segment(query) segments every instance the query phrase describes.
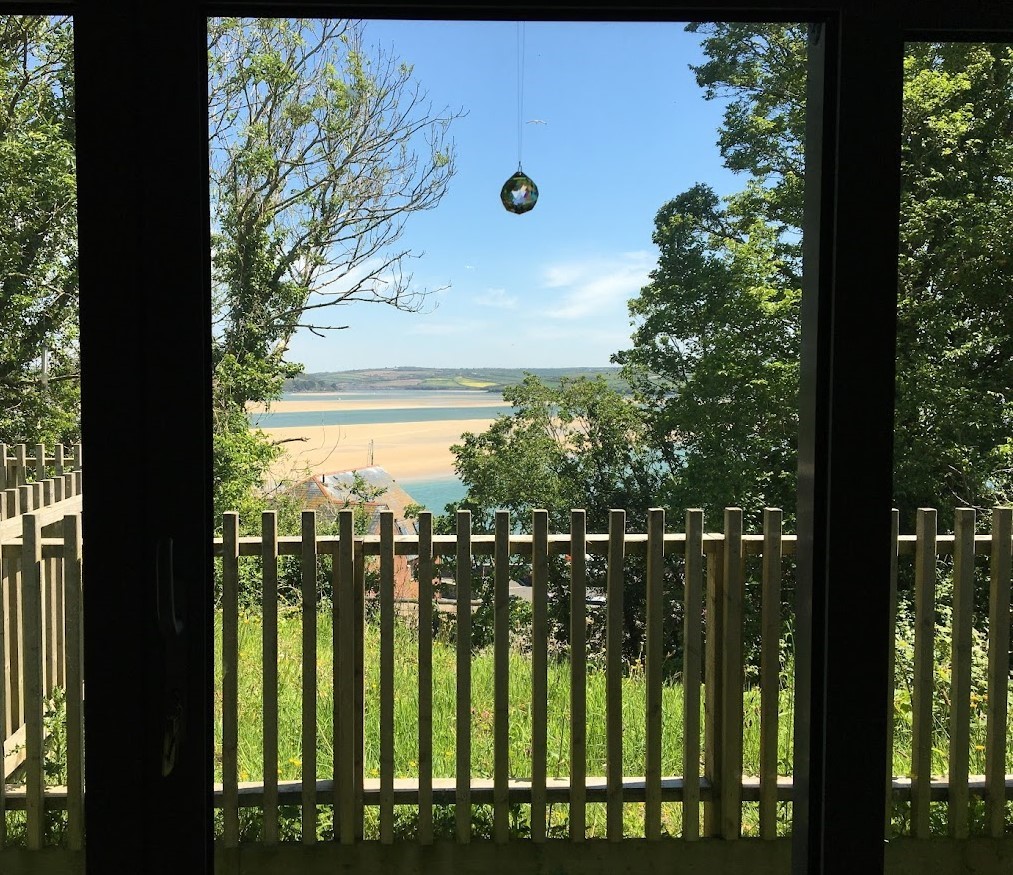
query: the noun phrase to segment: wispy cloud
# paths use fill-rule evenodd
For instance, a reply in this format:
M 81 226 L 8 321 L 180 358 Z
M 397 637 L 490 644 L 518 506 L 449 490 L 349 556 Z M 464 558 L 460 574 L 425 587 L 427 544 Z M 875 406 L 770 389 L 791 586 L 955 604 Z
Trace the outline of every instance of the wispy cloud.
M 481 306 L 502 309 L 514 309 L 517 305 L 517 297 L 507 293 L 505 289 L 499 288 L 488 288 L 485 293 L 475 298 L 474 303 Z
M 600 315 L 606 311 L 613 311 L 638 293 L 647 282 L 649 273 L 655 264 L 656 256 L 648 251 L 618 253 L 615 257 L 604 257 L 576 262 L 568 262 L 552 265 L 545 270 L 543 284 L 548 289 L 557 290 L 557 303 L 549 308 L 546 314 L 551 317 L 572 319 Z

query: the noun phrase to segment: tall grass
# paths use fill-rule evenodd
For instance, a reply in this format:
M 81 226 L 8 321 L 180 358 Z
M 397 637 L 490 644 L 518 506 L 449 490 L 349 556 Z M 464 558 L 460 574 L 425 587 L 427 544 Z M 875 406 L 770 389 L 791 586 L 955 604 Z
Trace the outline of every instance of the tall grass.
M 239 620 L 239 780 L 257 780 L 263 777 L 262 672 L 262 627 L 259 614 L 244 614 Z M 301 717 L 302 656 L 300 612 L 294 610 L 281 612 L 278 623 L 279 655 L 279 780 L 296 780 L 302 778 Z M 409 622 L 399 620 L 395 627 L 394 777 L 418 777 L 418 632 Z M 438 635 L 433 643 L 433 776 L 454 778 L 456 751 L 456 647 L 447 637 Z M 494 655 L 489 647 L 473 654 L 471 694 L 471 774 L 476 778 L 493 778 Z M 510 777 L 524 779 L 531 775 L 531 659 L 516 645 L 509 652 Z M 570 664 L 566 658 L 549 659 L 547 772 L 550 778 L 569 775 L 570 724 Z M 317 616 L 317 778 L 331 777 L 333 768 L 331 619 L 328 611 Z M 631 776 L 645 774 L 646 685 L 642 665 L 632 664 L 623 679 L 623 772 Z M 366 777 L 379 777 L 379 627 L 366 622 L 364 652 L 365 674 L 364 765 Z M 605 672 L 591 663 L 588 668 L 586 691 L 587 705 L 586 769 L 589 776 L 606 774 L 605 701 Z M 677 776 L 683 773 L 683 687 L 672 680 L 662 688 L 663 728 L 662 773 Z M 745 692 L 744 759 L 746 774 L 759 774 L 759 689 Z M 784 775 L 789 773 L 792 745 L 792 697 L 789 689 L 782 688 L 778 758 Z M 221 672 L 219 620 L 216 667 L 216 781 L 221 781 Z M 605 835 L 605 805 L 590 804 L 587 813 L 587 836 Z M 627 804 L 625 821 L 628 835 L 643 834 L 643 804 Z M 681 833 L 681 806 L 675 803 L 663 805 L 663 827 L 672 834 Z M 566 805 L 555 805 L 550 815 L 550 830 L 566 828 Z M 747 834 L 757 826 L 755 806 L 747 806 L 744 828 Z M 526 831 L 526 805 L 515 816 L 515 830 Z M 377 813 L 367 808 L 367 832 Z M 787 804 L 782 819 L 787 828 Z

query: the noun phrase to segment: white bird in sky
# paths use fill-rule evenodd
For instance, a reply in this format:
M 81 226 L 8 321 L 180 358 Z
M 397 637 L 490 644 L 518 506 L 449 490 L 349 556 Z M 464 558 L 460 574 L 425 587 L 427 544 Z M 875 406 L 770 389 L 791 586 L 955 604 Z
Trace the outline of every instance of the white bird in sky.
M 549 123 L 544 120 L 538 119 L 533 119 L 526 122 L 528 124 L 536 124 L 545 125 Z

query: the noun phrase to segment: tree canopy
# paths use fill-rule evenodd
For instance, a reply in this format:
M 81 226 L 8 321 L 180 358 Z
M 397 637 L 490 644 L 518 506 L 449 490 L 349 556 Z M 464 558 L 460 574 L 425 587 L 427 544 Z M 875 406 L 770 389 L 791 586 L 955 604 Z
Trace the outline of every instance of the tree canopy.
M 71 20 L 33 16 L 1 16 L 0 25 L 0 213 L 4 217 L 0 243 L 0 442 L 75 442 L 80 436 L 79 356 L 78 352 L 77 201 Z
M 630 303 L 634 345 L 614 356 L 645 408 L 654 440 L 681 448 L 681 459 L 668 450 L 674 473 L 668 497 L 676 504 L 741 504 L 755 515 L 766 504 L 794 510 L 796 465 L 805 84 L 805 33 L 801 27 L 767 24 L 689 25 L 702 34 L 706 62 L 693 68 L 708 97 L 729 98 L 718 141 L 728 167 L 749 174 L 743 191 L 720 201 L 706 186 L 697 186 L 671 200 L 657 213 L 654 239 L 662 253 L 649 285 Z M 978 44 L 913 44 L 905 60 L 899 259 L 894 501 L 908 524 L 917 506 L 937 506 L 946 521 L 955 505 L 988 506 L 1011 495 L 1010 437 L 1013 433 L 1013 299 L 1005 243 L 1013 230 L 1010 47 Z
M 289 342 L 299 328 L 318 333 L 345 328 L 331 316 L 334 306 L 356 302 L 377 302 L 408 310 L 418 309 L 426 293 L 413 284 L 409 261 L 418 254 L 397 245 L 409 216 L 437 206 L 454 172 L 454 147 L 447 134 L 457 111 L 434 111 L 409 65 L 380 50 L 366 50 L 362 23 L 343 20 L 229 19 L 209 21 L 209 106 L 214 306 L 213 363 L 217 509 L 232 508 L 259 483 L 276 452 L 258 432 L 250 433 L 245 411 L 249 402 L 268 402 L 280 396 L 283 382 L 303 369 L 288 357 Z

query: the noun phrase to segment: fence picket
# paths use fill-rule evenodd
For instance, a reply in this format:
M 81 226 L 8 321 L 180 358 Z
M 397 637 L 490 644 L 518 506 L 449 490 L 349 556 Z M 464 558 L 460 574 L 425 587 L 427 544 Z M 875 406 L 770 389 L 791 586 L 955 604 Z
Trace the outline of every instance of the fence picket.
M 532 671 L 532 765 L 531 839 L 541 843 L 546 837 L 547 723 L 547 694 L 548 690 L 547 667 L 548 635 L 548 511 L 535 509 L 532 520 L 532 624 L 533 628 L 531 661 Z
M 658 841 L 661 837 L 662 715 L 662 684 L 664 588 L 664 551 L 665 511 L 659 508 L 653 508 L 648 511 L 646 577 L 646 654 L 645 677 L 646 682 L 645 771 L 645 839 Z
M 27 483 L 26 472 L 27 474 L 27 448 L 25 444 L 19 444 L 14 447 L 15 465 L 15 479 L 14 486 L 21 487 Z M 28 512 L 24 510 L 21 512 Z
M 705 834 L 709 837 L 721 836 L 721 787 L 724 753 L 721 741 L 721 733 L 724 720 L 722 687 L 724 664 L 724 620 L 725 606 L 723 573 L 725 541 L 716 539 L 710 542 L 710 549 L 706 557 L 707 590 L 706 597 L 705 702 L 705 774 L 712 788 L 710 800 L 704 807 Z
M 316 720 L 317 688 L 317 589 L 316 582 L 317 564 L 316 519 L 315 511 L 303 511 L 301 518 L 301 585 L 302 607 L 302 700 L 301 773 L 302 789 L 301 800 L 302 844 L 316 843 L 316 746 L 317 724 Z
M 509 693 L 510 541 L 510 512 L 501 510 L 496 512 L 495 522 L 494 573 L 494 800 L 494 840 L 499 843 L 506 843 L 509 835 L 509 805 L 508 792 L 509 770 Z
M 433 839 L 432 776 L 432 640 L 433 584 L 434 572 L 432 538 L 432 513 L 426 510 L 418 518 L 419 536 L 418 571 L 419 595 L 419 638 L 418 645 L 419 667 L 418 757 L 419 779 L 419 842 L 424 845 L 431 844 Z
M 380 741 L 379 754 L 380 788 L 380 804 L 379 811 L 381 844 L 393 843 L 394 758 L 394 542 L 393 538 L 394 522 L 393 511 L 380 512 L 380 671 L 379 684 L 380 706 Z
M 969 508 L 958 508 L 955 514 L 954 560 L 953 569 L 954 584 L 953 591 L 949 767 L 949 794 L 948 817 L 950 833 L 954 838 L 966 838 L 969 833 L 969 808 L 968 779 L 969 770 L 972 621 L 974 602 L 974 557 L 975 511 Z
M 7 714 L 8 710 L 7 703 L 10 697 L 10 684 L 7 647 L 9 638 L 7 630 L 8 614 L 7 604 L 8 600 L 8 587 L 6 561 L 2 559 L 3 551 L 3 536 L 0 532 L 0 665 L 4 670 L 3 680 L 0 684 L 0 851 L 6 843 L 6 805 L 5 800 L 6 770 L 4 760 L 5 743 L 10 732 Z M 5 462 L 5 455 L 0 455 L 0 468 Z M 0 453 L 5 453 L 5 447 L 0 443 Z
M 744 681 L 742 659 L 743 599 L 742 546 L 742 511 L 738 508 L 726 508 L 724 516 L 725 549 L 723 559 L 724 594 L 723 671 L 722 689 L 723 703 L 723 723 L 721 731 L 721 741 L 723 749 L 723 768 L 721 777 L 722 837 L 726 839 L 737 839 L 741 833 L 741 807 L 743 685 Z
M 364 757 L 365 674 L 364 659 L 365 593 L 365 559 L 362 542 L 353 540 L 350 527 L 349 540 L 352 546 L 352 615 L 350 627 L 346 626 L 342 629 L 351 628 L 353 639 L 350 649 L 347 644 L 345 652 L 352 660 L 351 722 L 353 785 L 352 799 L 350 803 L 353 821 L 353 833 L 346 841 L 362 841 L 364 833 L 364 778 L 365 774 Z
M 22 725 L 24 718 L 24 692 L 22 680 L 22 665 L 24 661 L 24 643 L 22 627 L 23 594 L 21 568 L 22 556 L 5 559 L 7 590 L 7 624 L 8 634 L 6 660 L 7 701 L 9 730 L 11 734 Z M 12 516 L 17 514 L 20 498 L 18 490 L 8 490 L 7 494 L 14 509 Z
M 915 578 L 915 642 L 912 701 L 912 750 L 911 827 L 912 835 L 917 838 L 928 837 L 930 828 L 930 799 L 931 785 L 933 659 L 935 615 L 935 597 L 937 518 L 935 509 L 924 508 L 917 510 L 916 525 Z
M 1005 836 L 1005 765 L 1007 742 L 1007 705 L 1009 672 L 1011 567 L 1013 558 L 1013 508 L 994 508 L 992 515 L 990 579 L 988 662 L 988 700 L 986 750 L 986 820 L 989 834 L 996 839 Z
M 623 724 L 622 715 L 624 554 L 625 550 L 625 510 L 612 509 L 609 515 L 609 529 L 606 602 L 606 767 L 607 776 L 606 835 L 609 841 L 616 842 L 623 840 Z
M 64 540 L 65 632 L 66 654 L 67 787 L 68 822 L 67 829 L 68 847 L 72 850 L 81 850 L 84 839 L 83 780 L 83 703 L 82 570 L 81 514 L 65 516 L 63 527 Z
M 54 473 L 57 478 L 62 478 L 65 472 L 64 470 L 65 466 L 64 446 L 60 442 L 54 446 Z
M 3 669 L 3 693 L 5 705 L 5 717 L 0 723 L 0 732 L 6 737 L 11 735 L 20 725 L 20 721 L 14 722 L 17 715 L 17 702 L 20 671 L 17 646 L 19 625 L 15 568 L 15 558 L 3 558 L 4 536 L 0 531 L 0 608 L 2 628 L 0 632 L 4 640 L 4 645 L 0 653 Z
M 761 656 L 760 679 L 761 686 L 760 727 L 760 782 L 759 823 L 761 839 L 770 840 L 776 838 L 776 820 L 778 761 L 777 753 L 778 739 L 781 607 L 782 541 L 782 512 L 767 507 L 764 511 L 761 616 Z
M 332 622 L 333 673 L 332 677 L 334 712 L 333 716 L 336 747 L 334 756 L 335 806 L 335 838 L 345 844 L 351 844 L 355 837 L 355 770 L 356 766 L 355 747 L 356 742 L 355 675 L 355 602 L 354 511 L 342 509 L 339 513 L 339 533 L 338 554 L 333 560 L 332 578 L 334 587 L 332 598 L 333 617 Z
M 886 733 L 886 798 L 884 831 L 885 839 L 889 840 L 892 835 L 893 784 L 894 725 L 895 692 L 896 684 L 895 656 L 896 648 L 896 630 L 898 607 L 898 566 L 899 544 L 899 511 L 893 508 L 891 515 L 890 589 L 888 626 L 891 644 L 888 649 L 888 691 Z
M 683 838 L 692 841 L 699 838 L 700 767 L 700 688 L 702 657 L 701 618 L 703 607 L 703 551 L 702 546 L 703 510 L 689 508 L 686 512 L 685 525 L 684 609 L 683 718 L 684 729 L 683 755 Z
M 471 578 L 472 557 L 471 536 L 471 511 L 459 510 L 457 514 L 456 593 L 457 640 L 456 655 L 456 713 L 455 814 L 457 842 L 470 843 L 471 827 L 470 777 L 471 773 L 471 722 L 470 717 L 471 695 Z
M 41 528 L 36 514 L 28 513 L 23 516 L 22 553 L 22 623 L 25 659 L 23 664 L 26 767 L 27 848 L 37 850 L 43 846 L 45 825 L 44 804 L 44 767 L 42 648 L 42 569 Z
M 222 771 L 223 793 L 223 844 L 229 848 L 237 847 L 239 842 L 238 765 L 238 589 L 239 569 L 238 514 L 230 512 L 223 515 L 222 636 Z
M 35 478 L 38 483 L 46 479 L 46 448 L 44 444 L 37 444 L 35 447 Z
M 572 841 L 582 842 L 585 838 L 586 804 L 586 641 L 587 630 L 586 593 L 586 514 L 584 510 L 575 509 L 571 511 L 570 578 L 570 767 L 569 816 L 569 836 Z
M 278 805 L 278 558 L 277 514 L 273 511 L 265 511 L 262 515 L 261 555 L 262 565 L 262 601 L 263 727 L 263 755 L 264 795 L 263 808 L 264 842 L 269 845 L 277 844 L 279 838 Z
M 9 481 L 8 472 L 8 467 L 9 463 L 8 456 L 8 446 L 4 443 L 0 443 L 0 493 L 5 491 L 12 485 Z M 5 518 L 6 507 L 0 513 L 0 518 Z

